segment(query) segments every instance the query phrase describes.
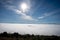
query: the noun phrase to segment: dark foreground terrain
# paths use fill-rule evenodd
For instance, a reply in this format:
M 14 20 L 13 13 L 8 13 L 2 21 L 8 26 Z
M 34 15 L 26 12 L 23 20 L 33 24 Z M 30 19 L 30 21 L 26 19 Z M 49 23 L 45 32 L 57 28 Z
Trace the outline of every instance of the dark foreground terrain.
M 9 34 L 11 33 L 3 32 L 5 33 L 0 33 L 0 40 L 60 40 L 60 36 L 53 36 L 55 35 L 49 36 L 39 35 L 35 35 L 31 34 L 33 35 L 25 34 L 26 35 L 21 35 L 17 33 Z

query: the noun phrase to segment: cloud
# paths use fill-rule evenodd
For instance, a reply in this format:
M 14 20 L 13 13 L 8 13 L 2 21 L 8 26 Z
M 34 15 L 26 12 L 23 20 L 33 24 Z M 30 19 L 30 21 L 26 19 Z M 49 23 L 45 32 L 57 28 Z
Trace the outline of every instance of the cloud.
M 31 21 L 36 19 L 32 18 L 32 16 L 28 15 L 25 13 L 24 13 L 20 10 L 16 8 L 17 7 L 12 4 L 14 4 L 14 0 L 4 0 L 6 1 L 2 0 L 1 2 L 4 6 L 6 9 L 16 12 L 16 14 L 21 15 L 20 17 L 25 20 L 31 20 Z M 20 4 L 19 3 L 19 5 L 20 5 Z
M 31 16 L 27 15 L 26 14 L 21 12 L 20 10 L 15 9 L 12 11 L 14 11 L 19 15 L 21 15 L 21 18 L 28 20 L 34 20 Z
M 13 4 L 13 1 L 15 0 L 0 0 L 0 3 L 4 5 L 5 7 L 5 5 L 9 5 Z
M 22 11 L 18 10 L 15 6 L 9 5 L 5 5 L 6 8 L 15 12 L 17 12 L 15 13 L 22 16 L 19 16 L 23 19 L 28 20 L 36 20 L 33 18 L 31 18 L 33 17 L 26 14 L 27 13 L 22 13 Z
M 6 31 L 10 33 L 12 33 L 17 32 L 21 34 L 29 34 L 42 35 L 60 35 L 60 25 L 56 24 L 16 24 L 4 23 L 0 23 L 0 32 L 2 32 Z
M 22 15 L 24 16 L 21 16 L 21 18 L 29 20 L 35 20 L 30 16 L 26 15 Z
M 23 13 L 19 10 L 17 9 L 13 9 L 13 11 L 14 11 L 19 15 L 21 15 L 21 18 L 27 20 L 35 20 L 31 17 L 33 16 L 26 15 L 28 14 Z
M 60 11 L 60 10 L 56 10 L 54 11 L 49 13 L 45 13 L 41 16 L 37 18 L 39 19 L 43 19 L 50 16 L 55 14 L 56 13 Z
M 51 13 L 45 13 L 41 16 L 37 18 L 39 19 L 42 19 L 52 15 Z

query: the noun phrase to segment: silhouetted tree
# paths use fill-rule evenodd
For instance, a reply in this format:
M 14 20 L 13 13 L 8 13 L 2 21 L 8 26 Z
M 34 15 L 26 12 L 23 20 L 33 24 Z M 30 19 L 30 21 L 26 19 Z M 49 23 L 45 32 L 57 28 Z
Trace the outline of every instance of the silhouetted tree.
M 8 37 L 7 32 L 3 32 L 2 35 L 3 37 L 7 37 L 7 35 Z
M 13 36 L 17 38 L 19 35 L 18 33 L 14 33 Z

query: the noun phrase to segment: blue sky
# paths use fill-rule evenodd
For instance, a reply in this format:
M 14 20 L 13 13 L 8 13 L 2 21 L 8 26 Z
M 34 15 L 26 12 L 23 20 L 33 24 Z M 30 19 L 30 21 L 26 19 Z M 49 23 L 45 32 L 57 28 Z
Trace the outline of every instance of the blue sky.
M 27 24 L 31 24 L 29 23 L 34 24 L 48 23 L 53 23 L 60 24 L 60 0 L 0 0 L 0 23 L 14 23 Z M 28 10 L 27 8 L 27 11 L 23 13 L 21 12 L 21 8 L 20 7 L 22 3 L 26 3 L 29 8 Z

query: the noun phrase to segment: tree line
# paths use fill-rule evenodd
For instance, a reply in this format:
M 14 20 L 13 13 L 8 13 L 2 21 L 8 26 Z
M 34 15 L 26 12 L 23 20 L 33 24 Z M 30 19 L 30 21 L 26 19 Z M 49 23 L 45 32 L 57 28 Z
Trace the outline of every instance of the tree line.
M 43 35 L 37 35 L 31 34 L 33 35 L 27 34 L 23 35 L 15 32 L 16 33 L 12 33 L 2 32 L 4 33 L 0 33 L 0 40 L 9 40 L 10 37 L 10 40 L 60 40 L 60 36 L 52 35 L 53 36 Z

